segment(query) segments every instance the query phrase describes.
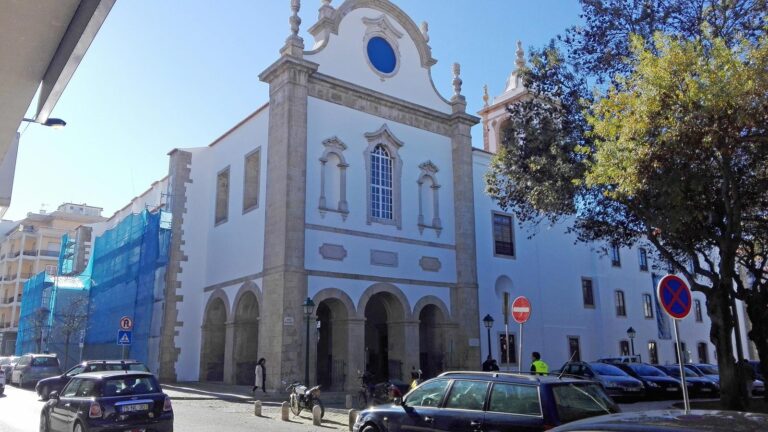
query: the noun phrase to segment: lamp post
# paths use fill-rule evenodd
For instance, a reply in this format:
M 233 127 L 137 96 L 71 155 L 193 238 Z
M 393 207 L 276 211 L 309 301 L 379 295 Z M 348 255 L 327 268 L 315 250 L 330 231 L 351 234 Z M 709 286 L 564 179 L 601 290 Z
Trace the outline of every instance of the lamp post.
M 309 342 L 310 334 L 310 318 L 313 312 L 315 305 L 311 298 L 307 297 L 307 298 L 303 304 L 303 308 L 306 322 L 306 341 L 305 364 L 305 368 L 304 385 L 309 385 L 309 352 L 310 346 Z
M 634 358 L 635 353 L 634 348 L 634 339 L 636 336 L 636 331 L 632 328 L 634 327 L 629 327 L 627 330 L 627 335 L 630 340 L 631 352 L 631 354 Z
M 483 319 L 483 322 L 487 330 L 488 346 L 489 351 L 488 356 L 489 358 L 492 357 L 491 335 L 490 331 L 493 325 L 494 321 L 494 319 L 489 315 L 491 314 L 487 314 Z

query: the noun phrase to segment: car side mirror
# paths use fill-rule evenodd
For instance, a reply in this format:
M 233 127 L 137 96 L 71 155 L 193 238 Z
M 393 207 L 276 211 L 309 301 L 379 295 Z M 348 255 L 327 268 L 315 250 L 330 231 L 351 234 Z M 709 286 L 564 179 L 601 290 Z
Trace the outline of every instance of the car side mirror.
M 397 405 L 404 405 L 403 398 L 399 396 L 398 396 L 394 398 L 394 403 Z
M 48 398 L 51 400 L 59 400 L 59 395 L 58 391 L 53 391 L 49 393 Z

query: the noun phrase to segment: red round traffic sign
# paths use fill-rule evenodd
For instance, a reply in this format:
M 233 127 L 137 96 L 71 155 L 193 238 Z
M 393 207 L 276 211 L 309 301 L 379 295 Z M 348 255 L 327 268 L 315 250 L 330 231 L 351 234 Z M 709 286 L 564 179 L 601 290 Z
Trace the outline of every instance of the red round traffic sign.
M 673 275 L 665 275 L 659 282 L 657 288 L 657 296 L 662 307 L 667 314 L 674 319 L 679 320 L 684 319 L 690 312 L 693 301 L 691 291 L 687 284 L 680 277 Z
M 132 329 L 133 325 L 133 322 L 131 318 L 127 316 L 123 316 L 120 320 L 119 326 L 120 325 L 121 330 L 128 330 Z
M 530 319 L 531 311 L 531 305 L 528 299 L 523 296 L 519 296 L 513 301 L 512 306 L 512 316 L 514 320 L 518 323 L 522 324 L 526 322 Z

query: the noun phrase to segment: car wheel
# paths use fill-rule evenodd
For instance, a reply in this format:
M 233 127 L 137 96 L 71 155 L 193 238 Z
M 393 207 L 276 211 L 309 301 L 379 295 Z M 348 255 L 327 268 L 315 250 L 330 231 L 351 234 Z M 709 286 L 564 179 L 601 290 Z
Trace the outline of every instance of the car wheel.
M 80 424 L 79 422 L 75 424 L 74 432 L 83 432 L 83 428 L 81 422 Z
M 42 413 L 40 417 L 40 422 L 39 431 L 42 432 L 48 432 L 49 430 L 48 423 L 48 419 L 45 413 Z
M 364 426 L 361 432 L 379 432 L 378 428 L 374 425 L 371 424 Z

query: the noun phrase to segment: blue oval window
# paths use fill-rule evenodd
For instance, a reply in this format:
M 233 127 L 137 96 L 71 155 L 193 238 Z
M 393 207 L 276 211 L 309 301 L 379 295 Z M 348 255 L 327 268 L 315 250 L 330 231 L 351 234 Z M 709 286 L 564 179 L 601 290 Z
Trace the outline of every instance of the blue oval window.
M 367 51 L 370 62 L 378 71 L 384 74 L 389 74 L 395 71 L 397 60 L 395 53 L 391 45 L 382 37 L 374 37 L 369 40 L 367 47 Z

